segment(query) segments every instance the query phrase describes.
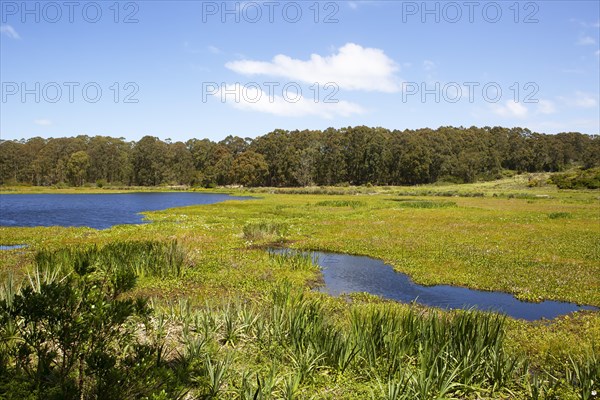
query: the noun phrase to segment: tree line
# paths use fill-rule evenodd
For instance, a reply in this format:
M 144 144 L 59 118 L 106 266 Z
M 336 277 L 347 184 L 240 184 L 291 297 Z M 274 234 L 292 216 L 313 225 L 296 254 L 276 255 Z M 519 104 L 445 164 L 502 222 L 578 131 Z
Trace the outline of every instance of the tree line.
M 437 129 L 391 130 L 378 127 L 357 126 L 338 129 L 292 131 L 276 130 L 254 139 L 230 136 L 218 142 L 207 139 L 191 139 L 185 142 L 164 140 L 147 135 L 137 142 L 103 136 L 83 136 L 45 139 L 38 137 L 18 141 L 0 140 L 0 184 L 30 184 L 40 186 L 63 184 L 78 186 L 89 184 L 133 185 L 137 186 L 186 185 L 209 187 L 220 185 L 266 186 L 353 185 L 410 185 L 444 181 L 462 183 L 499 178 L 503 170 L 522 172 L 557 172 L 576 165 L 586 168 L 600 166 L 600 136 L 571 132 L 549 135 L 532 132 L 527 128 L 481 127 L 441 127 Z

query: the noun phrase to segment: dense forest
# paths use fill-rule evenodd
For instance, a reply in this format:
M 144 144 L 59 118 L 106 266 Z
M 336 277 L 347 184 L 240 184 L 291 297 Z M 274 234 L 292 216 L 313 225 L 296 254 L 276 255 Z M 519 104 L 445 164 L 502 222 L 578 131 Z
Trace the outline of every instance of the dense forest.
M 147 136 L 136 142 L 104 136 L 42 139 L 38 137 L 19 141 L 0 141 L 0 184 L 29 184 L 41 186 L 64 184 L 79 186 L 88 184 L 153 186 L 162 185 L 188 185 L 208 187 L 220 185 L 268 186 L 349 185 L 403 185 L 430 183 L 441 181 L 464 183 L 500 177 L 503 170 L 522 172 L 555 172 L 576 165 L 586 168 L 600 166 L 600 137 L 573 132 L 550 135 L 535 133 L 523 128 L 483 127 L 445 127 L 404 131 L 359 126 L 338 129 L 291 131 L 277 130 L 253 139 L 230 136 L 219 142 L 203 139 L 191 139 L 184 143 Z

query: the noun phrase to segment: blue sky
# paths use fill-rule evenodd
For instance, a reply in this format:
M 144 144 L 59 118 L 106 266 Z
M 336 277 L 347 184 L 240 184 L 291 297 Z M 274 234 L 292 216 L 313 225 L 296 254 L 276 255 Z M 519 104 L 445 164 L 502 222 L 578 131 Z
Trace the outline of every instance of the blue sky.
M 596 1 L 473 2 L 351 1 L 287 1 L 170 1 L 26 2 L 1 0 L 0 79 L 2 83 L 0 135 L 2 139 L 88 135 L 105 135 L 137 140 L 146 134 L 176 140 L 206 137 L 217 141 L 230 134 L 251 138 L 276 129 L 312 129 L 364 125 L 398 129 L 447 126 L 520 126 L 547 133 L 570 131 L 598 134 L 600 129 L 599 82 L 600 3 Z

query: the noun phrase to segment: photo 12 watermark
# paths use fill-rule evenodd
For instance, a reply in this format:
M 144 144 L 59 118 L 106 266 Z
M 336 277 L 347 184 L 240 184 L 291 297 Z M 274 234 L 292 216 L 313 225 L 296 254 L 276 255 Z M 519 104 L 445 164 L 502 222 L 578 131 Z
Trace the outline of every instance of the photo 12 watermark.
M 339 87 L 337 83 L 333 82 L 329 82 L 322 84 L 317 82 L 307 86 L 303 86 L 296 82 L 246 82 L 248 83 L 202 82 L 202 102 L 206 103 L 210 97 L 218 97 L 222 103 L 232 102 L 237 103 L 254 103 L 263 102 L 274 103 L 281 100 L 287 103 L 296 103 L 304 99 L 316 103 L 338 103 L 339 101 L 336 96 L 339 91 Z
M 502 1 L 498 2 L 490 1 L 465 1 L 461 2 L 451 1 L 401 1 L 401 23 L 417 22 L 422 23 L 447 23 L 452 24 L 461 23 L 498 23 L 502 21 L 509 21 L 528 24 L 539 23 L 539 17 L 540 6 L 538 2 L 532 2 Z
M 334 24 L 339 22 L 340 2 L 332 1 L 202 1 L 202 23 L 214 22 L 227 23 L 274 23 L 278 22 L 293 23 L 304 21 L 311 21 L 315 23 Z
M 74 23 L 78 22 L 91 23 L 98 23 L 102 21 L 107 21 L 116 23 L 133 24 L 138 23 L 139 3 L 132 1 L 100 1 L 96 2 L 64 1 L 60 2 L 52 1 L 1 1 L 0 6 L 1 20 L 3 24 L 10 23 Z
M 1 84 L 1 99 L 2 103 L 73 103 L 81 102 L 88 103 L 97 103 L 104 99 L 115 103 L 132 104 L 140 103 L 137 97 L 140 90 L 139 85 L 135 82 L 128 82 L 124 83 L 114 82 L 109 85 L 104 85 L 97 82 L 76 82 L 72 81 L 64 82 L 25 82 L 3 81 Z
M 457 103 L 462 101 L 466 101 L 470 103 L 481 101 L 488 103 L 497 103 L 503 100 L 511 100 L 516 103 L 538 103 L 539 99 L 536 97 L 540 90 L 538 84 L 534 82 L 525 82 L 527 83 L 514 82 L 508 86 L 504 86 L 497 82 L 477 82 L 469 81 L 467 82 L 402 82 L 401 89 L 403 103 L 413 102 L 428 103 L 426 102 L 441 103 Z
M 532 1 L 390 1 L 385 4 L 393 7 L 400 13 L 399 22 L 404 23 L 472 23 L 482 22 L 487 23 L 498 23 L 502 21 L 511 21 L 515 23 L 531 24 L 539 22 L 540 3 Z M 332 24 L 340 22 L 341 9 L 348 6 L 348 2 L 344 1 L 202 1 L 201 18 L 203 23 L 213 22 L 228 23 L 274 23 L 278 22 L 295 23 L 303 21 L 310 21 L 314 23 Z

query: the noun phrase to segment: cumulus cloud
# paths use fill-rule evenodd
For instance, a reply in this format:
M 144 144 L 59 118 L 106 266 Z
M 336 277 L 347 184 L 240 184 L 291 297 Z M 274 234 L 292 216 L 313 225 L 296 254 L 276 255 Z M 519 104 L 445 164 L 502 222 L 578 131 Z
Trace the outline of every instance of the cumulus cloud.
M 508 100 L 502 105 L 492 105 L 492 111 L 496 114 L 503 117 L 510 118 L 525 118 L 528 114 L 528 109 L 521 103 L 514 102 L 513 100 Z
M 11 25 L 0 25 L 0 33 L 12 39 L 20 39 L 20 36 L 16 31 Z
M 337 116 L 346 117 L 356 114 L 360 114 L 364 112 L 363 108 L 357 104 L 351 102 L 345 101 L 332 102 L 330 103 L 311 98 L 305 97 L 301 94 L 292 90 L 286 92 L 282 91 L 280 95 L 268 92 L 259 87 L 236 84 L 231 84 L 219 89 L 213 96 L 237 109 L 243 110 L 260 112 L 279 116 L 294 117 L 315 116 L 328 119 L 333 118 Z
M 329 82 L 334 82 L 342 89 L 386 92 L 391 93 L 400 91 L 400 80 L 396 75 L 400 67 L 380 49 L 363 47 L 353 43 L 348 43 L 338 49 L 337 53 L 326 56 L 312 54 L 308 60 L 295 59 L 283 54 L 276 55 L 271 61 L 264 61 L 244 60 L 228 62 L 225 66 L 232 71 L 246 75 L 264 75 L 284 78 L 309 84 L 318 83 L 323 85 Z

